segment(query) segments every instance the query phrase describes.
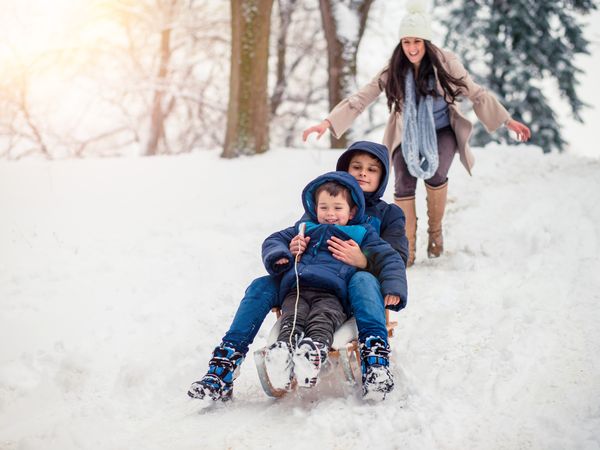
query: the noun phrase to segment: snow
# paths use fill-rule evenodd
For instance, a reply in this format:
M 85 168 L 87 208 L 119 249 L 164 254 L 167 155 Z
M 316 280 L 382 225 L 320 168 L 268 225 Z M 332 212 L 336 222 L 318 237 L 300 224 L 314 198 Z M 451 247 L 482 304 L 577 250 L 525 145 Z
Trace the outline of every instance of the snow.
M 333 372 L 314 392 L 273 401 L 262 393 L 251 353 L 243 365 L 232 403 L 203 407 L 186 397 L 187 387 L 205 372 L 209 354 L 227 328 L 248 282 L 265 273 L 260 261 L 260 245 L 265 236 L 292 223 L 301 213 L 300 192 L 306 182 L 333 167 L 340 151 L 278 148 L 259 156 L 222 161 L 217 150 L 173 157 L 0 162 L 0 389 L 0 449 L 83 449 L 366 448 L 600 449 L 600 332 L 599 228 L 600 218 L 600 161 L 567 154 L 542 155 L 539 148 L 492 146 L 474 150 L 478 161 L 470 178 L 457 160 L 451 169 L 449 203 L 445 222 L 446 254 L 436 261 L 425 258 L 426 218 L 422 185 L 417 192 L 419 224 L 417 264 L 408 271 L 410 295 L 408 308 L 393 316 L 400 324 L 391 342 L 397 387 L 383 404 L 364 404 L 357 391 Z M 264 344 L 275 317 L 268 318 L 250 352 Z

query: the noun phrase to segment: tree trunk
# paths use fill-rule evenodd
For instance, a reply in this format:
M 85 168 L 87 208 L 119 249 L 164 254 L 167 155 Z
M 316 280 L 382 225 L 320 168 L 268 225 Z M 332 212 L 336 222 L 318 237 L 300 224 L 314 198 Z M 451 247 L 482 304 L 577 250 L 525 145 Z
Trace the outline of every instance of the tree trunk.
M 359 45 L 365 29 L 369 11 L 374 0 L 319 0 L 324 31 L 327 43 L 328 65 L 328 72 L 329 110 L 333 109 L 338 103 L 352 93 L 355 87 L 356 67 L 356 57 Z M 345 13 L 351 13 L 356 19 L 355 24 L 343 24 L 347 26 L 355 26 L 357 30 L 351 30 L 341 29 L 341 22 L 337 19 L 342 15 L 336 8 L 346 8 Z M 348 141 L 346 134 L 338 139 L 331 135 L 331 148 L 346 148 Z
M 225 158 L 233 158 L 243 154 L 263 153 L 269 149 L 269 115 L 267 85 L 270 20 L 273 0 L 231 0 L 232 47 L 231 58 L 230 86 L 226 134 L 224 148 L 221 156 Z
M 169 61 L 171 52 L 170 45 L 171 29 L 164 29 L 161 33 L 161 47 L 159 68 L 153 100 L 151 116 L 151 122 L 150 131 L 145 153 L 146 156 L 152 156 L 158 154 L 158 144 L 161 139 L 164 139 L 164 124 L 165 116 L 162 105 Z
M 297 0 L 278 0 L 279 22 L 279 27 L 277 35 L 277 54 L 276 77 L 275 87 L 271 96 L 270 104 L 271 116 L 275 116 L 276 112 L 282 101 L 284 92 L 287 85 L 286 66 L 286 56 L 288 31 L 291 24 L 292 15 L 295 9 Z

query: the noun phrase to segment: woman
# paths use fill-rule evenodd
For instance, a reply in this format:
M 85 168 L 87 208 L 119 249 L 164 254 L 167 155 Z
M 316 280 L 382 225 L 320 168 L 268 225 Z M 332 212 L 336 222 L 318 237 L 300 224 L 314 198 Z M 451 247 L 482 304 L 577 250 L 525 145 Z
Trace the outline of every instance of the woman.
M 489 133 L 503 125 L 515 132 L 519 141 L 527 141 L 530 137 L 529 127 L 513 119 L 493 95 L 474 82 L 454 53 L 436 47 L 431 41 L 433 35 L 430 17 L 419 2 L 412 2 L 400 26 L 400 42 L 394 50 L 388 65 L 375 76 L 371 82 L 336 106 L 324 121 L 303 131 L 304 142 L 313 131 L 320 137 L 328 128 L 337 138 L 349 128 L 356 117 L 385 90 L 390 114 L 383 140 L 388 149 L 394 149 L 391 156 L 395 172 L 395 203 L 404 210 L 406 218 L 406 232 L 409 242 L 409 257 L 407 266 L 414 264 L 415 256 L 417 220 L 415 202 L 416 178 L 424 178 L 427 194 L 428 226 L 428 257 L 439 257 L 443 251 L 442 222 L 447 198 L 448 174 L 454 155 L 458 151 L 462 163 L 470 174 L 475 160 L 467 144 L 474 125 L 461 114 L 456 103 L 458 97 L 467 97 L 473 104 L 474 111 Z

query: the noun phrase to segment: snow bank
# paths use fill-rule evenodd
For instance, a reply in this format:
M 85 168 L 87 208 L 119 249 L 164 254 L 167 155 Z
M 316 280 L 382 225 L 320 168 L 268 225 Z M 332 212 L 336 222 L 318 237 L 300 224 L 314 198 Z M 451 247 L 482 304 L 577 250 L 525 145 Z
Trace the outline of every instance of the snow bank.
M 259 246 L 266 235 L 293 222 L 301 214 L 300 191 L 309 179 L 334 167 L 339 151 L 275 149 L 264 155 L 224 162 L 215 151 L 177 157 L 44 162 L 0 163 L 0 384 L 0 449 L 86 449 L 357 448 L 410 449 L 437 448 L 600 448 L 600 368 L 596 359 L 600 349 L 600 283 L 599 279 L 600 162 L 564 155 L 543 155 L 536 149 L 491 146 L 476 150 L 475 176 L 470 179 L 457 160 L 450 173 L 450 194 L 446 222 L 446 254 L 436 261 L 425 258 L 426 218 L 422 186 L 418 192 L 419 229 L 417 263 L 409 272 L 410 305 L 397 316 L 400 324 L 392 343 L 397 389 L 382 405 L 364 405 L 355 389 L 328 378 L 319 391 L 275 401 L 266 397 L 260 387 L 252 358 L 248 358 L 236 385 L 235 402 L 202 409 L 185 395 L 188 385 L 204 373 L 209 353 L 225 331 L 247 284 L 262 273 Z M 274 319 L 269 317 L 251 351 L 263 342 Z

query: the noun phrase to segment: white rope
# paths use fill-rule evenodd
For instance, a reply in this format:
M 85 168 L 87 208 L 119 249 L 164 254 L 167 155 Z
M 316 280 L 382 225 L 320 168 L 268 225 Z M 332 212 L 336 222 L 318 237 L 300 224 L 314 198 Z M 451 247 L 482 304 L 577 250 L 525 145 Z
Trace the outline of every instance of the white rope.
M 292 338 L 293 338 L 295 330 L 297 317 L 297 309 L 299 301 L 299 289 L 300 287 L 299 282 L 298 263 L 300 259 L 301 254 L 300 253 L 301 248 L 300 245 L 300 239 L 298 239 L 298 252 L 295 258 L 294 267 L 296 278 L 296 291 L 297 291 L 294 310 L 294 318 L 291 333 L 289 339 L 289 343 L 291 348 L 293 348 Z M 306 225 L 304 222 L 299 225 L 299 232 L 298 236 L 304 238 L 304 233 Z

